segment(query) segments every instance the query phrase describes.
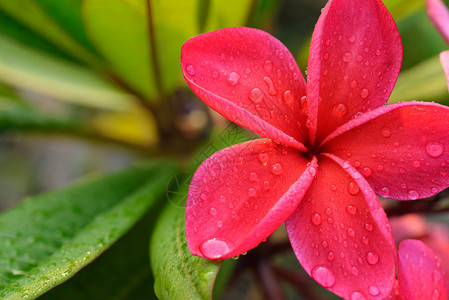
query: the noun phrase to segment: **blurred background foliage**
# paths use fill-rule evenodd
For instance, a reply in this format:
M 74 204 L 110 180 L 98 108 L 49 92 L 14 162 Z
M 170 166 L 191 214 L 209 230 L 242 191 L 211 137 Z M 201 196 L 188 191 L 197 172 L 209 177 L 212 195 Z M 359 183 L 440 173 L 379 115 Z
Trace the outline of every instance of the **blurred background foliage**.
M 200 33 L 231 26 L 249 26 L 266 30 L 281 40 L 294 55 L 303 72 L 307 65 L 308 49 L 312 32 L 325 0 L 170 0 L 0 0 L 0 210 L 9 211 L 22 197 L 61 187 L 84 175 L 121 169 L 142 161 L 166 158 L 183 166 L 195 167 L 206 157 L 203 150 L 223 132 L 229 132 L 229 124 L 210 110 L 186 88 L 179 63 L 180 47 L 188 39 Z M 69 299 L 85 298 L 147 299 L 152 293 L 152 276 L 148 266 L 147 248 L 150 234 L 144 230 L 155 226 L 157 215 L 146 206 L 123 232 L 140 219 L 137 225 L 100 258 L 65 284 L 43 297 Z M 404 57 L 402 71 L 390 101 L 419 100 L 449 104 L 449 96 L 445 78 L 437 55 L 449 47 L 440 36 L 427 17 L 424 0 L 383 0 L 397 22 L 404 46 Z M 242 140 L 223 138 L 211 150 L 215 150 Z M 97 280 L 100 275 L 104 280 L 80 293 L 81 286 Z M 131 280 L 109 281 L 118 273 L 126 279 L 126 274 L 134 274 Z M 167 199 L 162 197 L 153 210 L 160 211 Z M 128 252 L 137 253 L 129 263 L 124 259 Z M 4 286 L 0 270 L 0 292 Z M 110 264 L 118 259 L 116 267 Z

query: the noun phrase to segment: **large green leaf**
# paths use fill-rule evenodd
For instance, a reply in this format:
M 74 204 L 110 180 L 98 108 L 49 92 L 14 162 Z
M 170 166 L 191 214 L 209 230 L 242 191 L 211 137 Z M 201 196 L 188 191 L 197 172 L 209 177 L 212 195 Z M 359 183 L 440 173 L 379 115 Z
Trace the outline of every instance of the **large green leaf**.
M 113 69 L 130 85 L 150 100 L 155 100 L 163 94 L 170 94 L 181 79 L 179 61 L 180 47 L 184 41 L 197 33 L 197 18 L 196 10 L 198 6 L 198 0 L 169 1 L 158 0 L 154 1 L 132 0 L 84 0 L 83 5 L 83 14 L 89 36 L 98 49 L 109 61 Z
M 30 198 L 15 208 L 0 215 L 0 295 L 1 299 L 31 298 L 36 297 L 68 279 L 108 248 L 134 224 L 165 191 L 167 182 L 175 168 L 169 163 L 159 163 L 145 167 L 137 168 L 104 178 L 89 180 L 62 190 Z
M 434 101 L 447 104 L 449 99 L 448 89 L 445 75 L 440 62 L 438 54 L 437 55 L 421 63 L 414 67 L 401 72 L 395 87 L 389 101 L 390 103 L 409 100 Z
M 184 208 L 179 206 L 179 202 L 175 201 L 167 205 L 166 209 L 161 216 L 152 236 L 150 246 L 150 255 L 153 273 L 155 280 L 154 288 L 155 292 L 159 299 L 209 299 L 212 295 L 213 284 L 220 266 L 222 262 L 212 261 L 192 255 L 188 248 L 185 235 Z M 186 191 L 180 191 L 178 196 L 183 198 Z
M 127 233 L 110 248 L 97 259 L 83 269 L 71 279 L 40 297 L 41 300 L 49 300 L 54 299 L 58 300 L 101 299 L 105 299 L 124 300 L 128 299 L 137 300 L 142 300 L 157 299 L 154 294 L 152 282 L 154 281 L 151 271 L 148 255 L 148 247 L 149 237 L 160 210 L 153 206 L 149 214 L 144 217 Z
M 115 110 L 126 110 L 131 109 L 133 97 L 120 91 L 93 72 L 80 66 L 26 47 L 0 34 L 0 81 L 4 82 L 15 87 L 33 91 L 54 98 L 89 106 Z
M 19 0 L 21 1 L 0 0 L 0 9 L 7 13 L 34 31 L 45 37 L 47 39 L 57 45 L 68 53 L 81 60 L 93 64 L 97 64 L 97 60 L 93 54 L 82 46 L 69 34 L 58 25 L 47 13 L 41 6 L 37 4 L 35 0 Z

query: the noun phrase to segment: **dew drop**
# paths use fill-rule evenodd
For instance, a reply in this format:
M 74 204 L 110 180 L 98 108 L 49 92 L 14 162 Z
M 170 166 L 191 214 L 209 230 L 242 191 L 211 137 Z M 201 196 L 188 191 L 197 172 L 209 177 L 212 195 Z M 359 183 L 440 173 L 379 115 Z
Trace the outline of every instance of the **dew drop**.
M 312 271 L 312 276 L 314 279 L 316 281 L 321 285 L 326 288 L 328 288 L 332 287 L 335 283 L 335 276 L 331 270 L 325 267 L 321 266 L 316 266 Z
M 390 128 L 386 127 L 384 127 L 381 132 L 383 137 L 387 138 L 391 137 L 391 132 Z
M 353 195 L 357 195 L 359 193 L 360 189 L 359 187 L 355 182 L 351 181 L 348 186 L 348 190 L 349 194 Z
M 248 191 L 248 196 L 252 198 L 257 196 L 257 191 L 253 188 L 249 188 Z
M 366 300 L 366 298 L 362 293 L 358 292 L 354 292 L 351 296 L 350 299 L 353 300 Z
M 412 189 L 407 192 L 407 196 L 409 200 L 415 200 L 419 198 L 419 193 L 415 190 Z
M 329 215 L 328 216 L 332 214 L 332 209 L 331 208 L 327 208 L 325 212 L 327 214 L 325 215 Z
M 230 248 L 227 242 L 214 238 L 203 243 L 200 248 L 200 252 L 208 259 L 218 259 L 223 256 L 230 252 Z
M 420 166 L 420 162 L 418 161 L 413 161 L 412 166 L 415 168 L 419 168 Z
M 352 57 L 351 53 L 347 52 L 343 55 L 343 61 L 348 63 L 349 62 L 351 61 Z
M 187 73 L 191 76 L 194 76 L 196 73 L 194 68 L 193 65 L 188 65 L 186 68 Z
M 276 95 L 277 95 L 277 90 L 276 90 L 273 82 L 271 78 L 269 77 L 264 77 L 264 80 L 268 87 L 268 93 L 273 96 Z
M 328 261 L 330 262 L 334 261 L 335 257 L 335 256 L 334 252 L 330 251 L 327 256 Z
M 231 72 L 228 77 L 227 80 L 228 83 L 233 86 L 237 84 L 240 78 L 240 75 L 239 74 L 235 72 Z
M 368 238 L 364 236 L 361 238 L 362 243 L 366 245 L 369 243 L 369 238 Z
M 377 264 L 378 260 L 379 260 L 379 256 L 374 252 L 370 251 L 366 253 L 366 260 L 370 265 L 374 265 Z
M 369 290 L 369 294 L 372 296 L 378 296 L 379 294 L 379 289 L 375 286 L 370 286 L 368 292 Z
M 328 243 L 325 241 L 323 241 L 322 244 L 323 248 L 327 248 L 328 247 Z
M 255 182 L 259 181 L 258 180 L 258 176 L 255 172 L 251 172 L 249 177 L 250 179 L 250 181 Z
M 439 300 L 440 298 L 440 294 L 439 290 L 435 289 L 434 289 L 432 293 L 431 298 L 433 300 Z
M 347 234 L 352 237 L 356 236 L 355 235 L 355 231 L 351 228 L 348 228 L 347 230 Z
M 347 112 L 347 108 L 344 104 L 340 103 L 337 103 L 333 108 L 333 110 L 334 114 L 340 117 L 344 116 Z
M 320 225 L 322 221 L 321 217 L 318 213 L 314 213 L 316 214 L 312 215 L 311 220 L 314 225 Z
M 217 223 L 217 227 L 220 228 L 223 226 L 223 222 L 222 221 L 218 221 Z
M 357 209 L 356 207 L 352 205 L 348 205 L 346 208 L 346 210 L 349 214 L 354 215 L 356 214 Z
M 203 201 L 206 201 L 207 199 L 207 195 L 205 194 L 201 194 L 200 197 Z
M 258 158 L 259 162 L 260 162 L 265 165 L 268 163 L 269 159 L 269 155 L 267 153 L 263 152 L 262 152 L 258 154 Z
M 267 60 L 266 62 L 265 60 L 264 67 L 265 71 L 268 73 L 272 71 L 273 65 L 272 61 Z
M 286 90 L 283 94 L 283 100 L 284 100 L 286 104 L 291 105 L 292 105 L 294 100 L 294 96 L 292 92 L 290 90 Z
M 351 271 L 353 275 L 357 276 L 359 272 L 357 267 L 353 266 L 351 270 Z
M 337 186 L 335 184 L 331 184 L 330 188 L 332 191 L 336 191 L 337 190 Z
M 219 201 L 223 203 L 226 202 L 226 197 L 223 195 L 222 194 L 219 198 Z
M 210 210 L 210 214 L 214 216 L 218 215 L 217 214 L 217 210 L 213 207 L 211 207 Z
M 315 176 L 316 176 L 317 172 L 317 171 L 316 167 L 311 166 L 308 170 L 310 174 L 310 175 Z
M 271 168 L 271 172 L 275 175 L 280 175 L 282 172 L 282 165 L 279 163 L 275 163 L 277 164 L 273 164 Z
M 382 189 L 381 187 L 380 196 L 384 197 L 388 197 L 390 192 L 389 188 L 387 187 L 383 187 Z
M 429 156 L 435 158 L 441 156 L 444 150 L 444 146 L 440 143 L 436 142 L 431 142 L 433 143 L 428 143 L 426 146 L 426 151 Z
M 438 282 L 439 281 L 442 279 L 442 273 L 438 270 L 434 270 L 432 274 L 433 280 Z
M 250 100 L 255 103 L 258 103 L 262 102 L 263 97 L 263 93 L 260 89 L 256 88 L 255 88 L 250 91 L 249 95 L 248 95 Z
M 350 41 L 348 42 L 354 43 L 356 39 L 356 38 L 354 35 L 352 36 L 348 39 Z
M 374 229 L 374 228 L 373 224 L 367 223 L 364 225 L 365 230 L 366 230 L 370 232 Z
M 369 95 L 369 90 L 367 89 L 362 89 L 360 93 L 360 96 L 364 99 L 366 99 Z
M 366 177 L 367 177 L 371 176 L 372 172 L 372 169 L 368 167 L 364 167 L 362 171 L 363 175 Z

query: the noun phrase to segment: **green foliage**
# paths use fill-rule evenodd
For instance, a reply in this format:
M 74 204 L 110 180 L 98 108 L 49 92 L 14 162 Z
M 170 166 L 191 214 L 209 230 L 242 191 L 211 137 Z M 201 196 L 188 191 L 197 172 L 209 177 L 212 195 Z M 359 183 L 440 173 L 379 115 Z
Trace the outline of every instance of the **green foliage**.
M 0 216 L 0 238 L 2 242 L 0 249 L 0 296 L 3 300 L 38 296 L 68 279 L 108 248 L 134 224 L 165 191 L 167 179 L 173 174 L 174 168 L 165 162 L 145 167 L 137 168 L 103 178 L 89 180 L 65 189 L 25 200 L 22 204 Z
M 151 264 L 155 280 L 154 286 L 156 295 L 160 299 L 210 299 L 212 294 L 213 284 L 220 266 L 222 262 L 211 261 L 191 255 L 187 245 L 185 234 L 184 212 L 185 208 L 171 204 L 166 209 L 161 216 L 155 229 L 151 240 L 150 249 Z M 181 191 L 179 197 L 186 196 Z

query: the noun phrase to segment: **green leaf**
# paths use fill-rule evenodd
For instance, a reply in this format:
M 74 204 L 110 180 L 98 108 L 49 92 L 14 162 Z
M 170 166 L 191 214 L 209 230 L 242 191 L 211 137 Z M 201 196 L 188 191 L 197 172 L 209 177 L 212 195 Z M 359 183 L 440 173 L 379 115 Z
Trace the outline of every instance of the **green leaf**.
M 113 110 L 129 110 L 132 106 L 133 97 L 128 94 L 123 93 L 95 73 L 76 64 L 65 61 L 38 51 L 27 48 L 0 34 L 0 81 L 18 88 L 29 90 L 54 98 L 88 106 Z
M 180 48 L 183 42 L 197 33 L 197 14 L 198 0 L 169 1 L 109 0 L 84 0 L 83 5 L 83 15 L 89 36 L 100 52 L 108 59 L 111 66 L 128 84 L 146 97 L 149 101 L 155 101 L 163 95 L 168 95 L 174 92 L 174 88 L 182 81 L 179 62 Z
M 68 279 L 98 256 L 128 230 L 155 202 L 165 191 L 167 182 L 175 168 L 169 163 L 158 163 L 150 166 L 133 169 L 101 179 L 91 179 L 62 190 L 30 198 L 15 208 L 0 215 L 0 288 L 0 299 L 34 298 Z
M 448 103 L 449 98 L 448 89 L 446 78 L 439 59 L 438 55 L 423 62 L 412 68 L 400 73 L 398 80 L 389 101 L 391 103 L 410 100 L 431 101 L 435 101 L 441 103 Z
M 185 235 L 184 208 L 170 203 L 159 219 L 151 239 L 150 248 L 150 255 L 153 274 L 155 278 L 155 282 L 154 286 L 156 295 L 160 299 L 210 299 L 212 294 L 213 284 L 220 266 L 222 262 L 207 260 L 203 258 L 192 255 L 188 248 Z M 185 192 L 180 192 L 179 197 L 185 197 Z
M 41 300 L 49 300 L 53 299 L 62 300 L 97 299 L 113 299 L 117 300 L 124 299 L 141 300 L 156 299 L 151 282 L 155 281 L 152 275 L 148 257 L 148 249 L 149 237 L 160 210 L 153 206 L 149 214 L 145 215 L 136 225 L 109 249 L 89 265 L 83 269 L 68 281 L 50 291 L 39 298 Z
M 22 0 L 18 1 L 0 0 L 0 9 L 7 13 L 28 27 L 41 35 L 75 57 L 83 61 L 97 65 L 97 58 L 88 51 L 76 41 L 51 18 L 34 0 Z

